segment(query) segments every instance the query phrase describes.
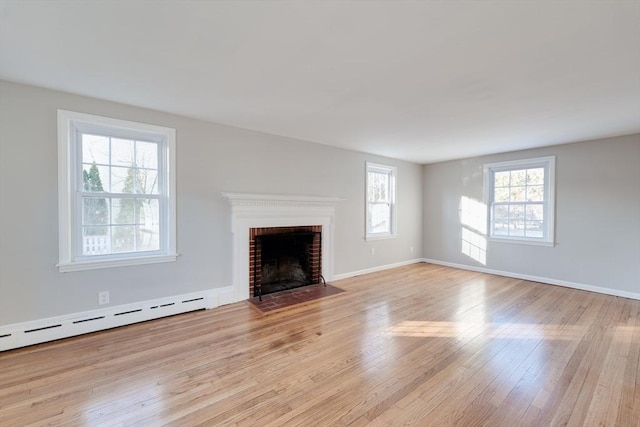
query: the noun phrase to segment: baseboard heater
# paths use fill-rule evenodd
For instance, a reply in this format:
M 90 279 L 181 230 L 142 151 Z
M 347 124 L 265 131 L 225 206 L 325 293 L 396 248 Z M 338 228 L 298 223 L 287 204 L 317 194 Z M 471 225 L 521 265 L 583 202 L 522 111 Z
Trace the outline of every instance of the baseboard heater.
M 85 312 L 8 325 L 0 327 L 0 351 L 8 350 L 107 329 L 192 311 L 214 308 L 220 305 L 219 291 L 214 289 L 200 292 L 117 306 L 98 309 Z M 226 304 L 232 301 L 221 301 Z

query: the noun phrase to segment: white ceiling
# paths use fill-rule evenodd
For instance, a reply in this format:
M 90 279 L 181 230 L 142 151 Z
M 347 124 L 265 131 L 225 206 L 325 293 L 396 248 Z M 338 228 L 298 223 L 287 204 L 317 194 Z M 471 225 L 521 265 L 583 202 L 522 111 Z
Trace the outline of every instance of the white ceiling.
M 34 1 L 0 0 L 0 77 L 6 79 L 296 138 L 422 163 L 640 132 L 640 1 L 181 1 Z

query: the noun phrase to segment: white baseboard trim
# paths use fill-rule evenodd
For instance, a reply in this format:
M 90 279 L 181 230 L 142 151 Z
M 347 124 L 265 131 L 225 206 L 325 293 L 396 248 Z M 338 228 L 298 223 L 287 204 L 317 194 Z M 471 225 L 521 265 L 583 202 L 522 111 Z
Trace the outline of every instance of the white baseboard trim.
M 347 273 L 333 275 L 332 281 L 336 281 L 365 274 L 381 271 L 394 268 L 408 265 L 423 262 L 425 261 L 422 259 L 411 259 L 413 260 L 404 261 L 370 268 Z
M 631 292 L 613 289 L 567 281 L 543 277 L 535 276 L 480 267 L 442 261 L 433 259 L 423 258 L 422 262 L 473 271 L 520 279 L 548 284 L 582 290 L 632 299 L 640 300 L 640 293 Z
M 150 300 L 82 312 L 25 322 L 0 326 L 0 351 L 12 349 L 107 329 L 202 309 L 210 309 L 233 302 L 229 295 L 233 296 L 233 286 Z
M 243 299 L 238 300 L 235 294 L 235 290 L 233 286 L 217 289 L 218 298 L 216 307 L 224 305 L 231 304 L 242 300 Z M 210 307 L 213 308 L 215 307 Z

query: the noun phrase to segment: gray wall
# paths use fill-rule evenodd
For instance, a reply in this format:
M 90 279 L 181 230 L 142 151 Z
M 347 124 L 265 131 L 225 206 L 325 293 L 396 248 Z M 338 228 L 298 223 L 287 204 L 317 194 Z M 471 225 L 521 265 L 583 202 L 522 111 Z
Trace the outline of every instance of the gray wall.
M 154 111 L 2 81 L 0 88 L 0 325 L 96 309 L 98 291 L 110 290 L 112 306 L 232 285 L 232 248 L 229 202 L 220 195 L 222 191 L 330 196 L 343 198 L 336 210 L 335 245 L 335 274 L 346 274 L 356 271 L 420 258 L 422 254 L 422 166 L 415 164 L 191 119 Z M 59 273 L 55 266 L 58 259 L 57 167 L 57 108 L 177 128 L 178 251 L 181 255 L 178 262 L 67 273 Z M 364 242 L 364 174 L 365 160 L 398 166 L 398 239 Z M 376 247 L 375 256 L 371 255 L 371 247 Z
M 619 137 L 433 164 L 424 165 L 424 256 L 428 259 L 539 277 L 626 292 L 640 293 L 640 134 Z M 461 238 L 460 203 L 462 196 L 483 202 L 483 163 L 556 155 L 556 247 L 546 247 L 488 242 L 485 266 L 461 252 Z

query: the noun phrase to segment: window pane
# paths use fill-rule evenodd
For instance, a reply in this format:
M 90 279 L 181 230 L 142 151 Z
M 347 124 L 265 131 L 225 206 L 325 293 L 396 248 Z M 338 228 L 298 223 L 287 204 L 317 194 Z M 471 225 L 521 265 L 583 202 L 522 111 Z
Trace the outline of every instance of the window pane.
M 136 200 L 129 198 L 113 198 L 112 201 L 112 216 L 113 224 L 119 224 L 121 225 L 128 224 L 130 225 L 135 224 L 135 208 Z
M 82 140 L 82 159 L 83 163 L 109 164 L 109 137 L 86 134 L 82 134 L 81 138 Z
M 111 164 L 121 166 L 125 166 L 129 167 L 134 166 L 134 141 L 125 139 L 112 138 L 112 151 Z
M 509 205 L 509 236 L 524 236 L 525 209 L 525 205 L 519 204 L 514 205 Z
M 513 186 L 522 186 L 526 184 L 526 170 L 515 170 L 511 171 L 511 178 L 510 185 Z
M 138 211 L 139 212 L 138 216 L 139 220 L 138 224 L 141 224 L 146 226 L 157 225 L 160 223 L 159 216 L 159 200 L 155 199 L 149 199 L 145 200 L 140 200 L 140 207 Z
M 111 251 L 110 239 L 108 233 L 108 227 L 83 227 L 82 232 L 83 236 L 82 249 L 82 255 L 92 255 L 109 254 Z
M 496 172 L 494 175 L 494 187 L 505 187 L 509 186 L 510 177 L 510 173 L 509 171 L 505 171 L 503 172 Z
M 109 231 L 109 227 L 107 226 L 86 226 L 88 227 L 83 227 L 83 236 L 99 236 L 108 237 Z
M 158 144 L 149 142 L 137 141 L 136 144 L 136 166 L 143 168 L 158 169 Z
M 513 202 L 524 202 L 526 199 L 525 194 L 526 196 L 526 187 L 520 186 L 516 187 L 511 187 L 510 190 L 510 201 Z
M 516 220 L 523 221 L 525 216 L 525 205 L 521 204 L 511 204 L 513 205 L 509 205 L 509 218 L 512 220 Z
M 533 186 L 528 186 L 527 189 L 527 201 L 534 201 L 532 202 L 540 201 L 540 202 L 544 201 L 544 186 L 540 185 L 535 185 Z
M 82 190 L 86 192 L 98 192 L 109 191 L 110 188 L 109 183 L 109 166 L 98 166 L 94 164 L 83 164 L 82 178 L 83 178 Z
M 370 222 L 368 225 L 368 229 L 370 233 L 386 233 L 390 232 L 390 206 L 385 203 L 368 204 L 369 214 L 368 218 Z
M 505 219 L 505 220 L 509 218 L 509 206 L 507 205 L 499 205 L 494 207 L 494 219 L 498 220 Z
M 388 201 L 388 176 L 389 175 L 375 172 L 368 172 L 368 198 L 370 202 L 375 202 Z
M 111 192 L 116 193 L 133 193 L 135 184 L 134 181 L 135 169 L 131 168 L 117 167 L 111 167 Z
M 157 225 L 137 226 L 137 234 L 136 238 L 137 242 L 137 251 L 147 251 L 158 250 L 160 249 L 159 240 L 159 225 L 155 224 Z
M 530 185 L 540 185 L 544 184 L 544 168 L 537 168 L 533 169 L 528 169 L 527 172 L 527 183 Z
M 82 197 L 83 222 L 82 225 L 107 225 L 109 221 L 109 211 L 107 199 L 95 197 Z
M 529 220 L 538 220 L 540 221 L 544 219 L 544 209 L 542 204 L 538 205 L 537 204 L 535 205 L 528 205 L 526 208 L 526 219 Z
M 133 252 L 135 249 L 135 226 L 112 226 L 112 252 L 116 253 L 127 252 Z
M 153 170 L 145 169 L 137 169 L 136 172 L 136 192 L 140 194 L 158 194 L 158 176 L 157 171 Z
M 497 202 L 508 202 L 510 193 L 508 186 L 507 188 L 496 188 L 495 190 L 494 197 L 494 201 Z

